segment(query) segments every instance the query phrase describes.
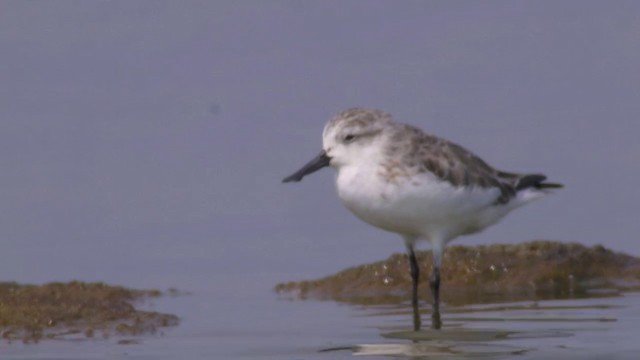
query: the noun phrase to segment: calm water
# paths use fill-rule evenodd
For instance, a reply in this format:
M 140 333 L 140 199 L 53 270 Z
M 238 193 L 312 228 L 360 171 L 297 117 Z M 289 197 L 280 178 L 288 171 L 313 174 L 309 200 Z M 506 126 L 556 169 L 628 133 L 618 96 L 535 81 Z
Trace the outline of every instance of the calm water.
M 446 309 L 443 313 L 444 329 L 439 332 L 425 330 L 419 333 L 411 332 L 411 314 L 408 306 L 360 306 L 340 304 L 328 301 L 295 301 L 279 298 L 271 292 L 270 276 L 263 275 L 238 281 L 231 291 L 194 290 L 192 294 L 164 298 L 145 304 L 148 308 L 178 314 L 183 320 L 178 327 L 165 329 L 163 334 L 136 338 L 139 343 L 127 345 L 117 344 L 122 338 L 45 341 L 35 345 L 0 343 L 1 359 L 255 359 L 334 359 L 358 355 L 362 358 L 432 356 L 436 358 L 508 358 L 527 359 L 550 358 L 589 359 L 634 359 L 640 349 L 640 332 L 636 329 L 640 318 L 640 293 L 630 293 L 616 297 L 474 305 Z

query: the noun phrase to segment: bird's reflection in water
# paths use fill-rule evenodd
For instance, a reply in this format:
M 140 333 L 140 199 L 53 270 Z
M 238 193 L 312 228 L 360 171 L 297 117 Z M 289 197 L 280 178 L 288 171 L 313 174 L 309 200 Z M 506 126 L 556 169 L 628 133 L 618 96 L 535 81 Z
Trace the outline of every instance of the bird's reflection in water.
M 420 307 L 414 305 L 389 308 L 380 308 L 370 316 L 401 316 L 404 326 L 383 326 L 379 335 L 385 340 L 380 343 L 360 344 L 326 349 L 322 352 L 348 351 L 355 355 L 407 356 L 414 358 L 466 358 L 470 357 L 495 358 L 507 357 L 537 351 L 558 354 L 562 353 L 566 347 L 559 346 L 558 338 L 574 338 L 580 330 L 588 329 L 582 325 L 578 327 L 574 324 L 592 324 L 603 329 L 608 329 L 617 322 L 618 318 L 607 316 L 612 311 L 625 309 L 614 305 L 582 299 L 573 299 L 561 303 L 544 301 L 477 305 L 457 307 L 447 307 L 447 326 L 443 327 L 439 311 L 431 313 L 432 325 L 422 328 Z M 408 316 L 412 316 L 413 330 L 408 325 Z M 543 347 L 543 344 L 555 344 L 555 347 Z M 478 326 L 484 323 L 486 327 Z
M 450 357 L 455 358 L 466 357 L 492 357 L 508 355 L 515 355 L 527 353 L 528 349 L 508 345 L 482 344 L 440 344 L 420 342 L 406 344 L 374 344 L 358 345 L 352 349 L 354 355 L 363 355 L 404 356 L 425 358 L 438 357 Z

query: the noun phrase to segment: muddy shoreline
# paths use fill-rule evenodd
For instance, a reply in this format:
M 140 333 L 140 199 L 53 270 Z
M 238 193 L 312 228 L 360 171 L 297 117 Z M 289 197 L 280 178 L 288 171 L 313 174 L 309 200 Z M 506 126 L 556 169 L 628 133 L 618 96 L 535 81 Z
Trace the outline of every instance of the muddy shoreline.
M 591 295 L 599 291 L 602 295 L 614 295 L 619 292 L 640 290 L 640 258 L 612 251 L 600 245 L 589 247 L 576 243 L 567 243 L 540 240 L 516 244 L 499 244 L 472 246 L 455 245 L 446 248 L 441 271 L 442 280 L 441 284 L 443 301 L 452 305 L 533 299 L 569 298 Z M 376 304 L 395 303 L 408 300 L 411 282 L 407 257 L 403 254 L 394 254 L 385 260 L 353 267 L 319 279 L 283 282 L 276 285 L 275 290 L 278 294 L 299 299 L 319 299 L 362 304 Z M 431 251 L 422 251 L 416 255 L 421 268 L 427 274 L 431 267 Z M 425 299 L 428 295 L 427 276 L 422 276 L 420 283 L 421 297 Z
M 131 336 L 157 333 L 161 328 L 178 325 L 179 319 L 175 315 L 137 309 L 135 306 L 145 299 L 156 298 L 164 294 L 158 290 L 140 290 L 98 283 L 90 283 L 73 281 L 68 283 L 54 282 L 41 285 L 21 284 L 13 282 L 0 282 L 0 336 L 6 341 L 38 342 L 43 339 L 84 338 L 119 336 Z

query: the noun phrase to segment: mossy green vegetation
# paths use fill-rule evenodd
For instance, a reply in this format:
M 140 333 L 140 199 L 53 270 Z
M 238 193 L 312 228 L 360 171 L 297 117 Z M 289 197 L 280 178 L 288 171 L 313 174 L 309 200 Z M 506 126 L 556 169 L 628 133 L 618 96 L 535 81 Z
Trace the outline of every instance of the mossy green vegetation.
M 441 295 L 444 301 L 452 305 L 533 299 L 564 298 L 612 294 L 624 291 L 640 290 L 640 258 L 614 252 L 599 245 L 590 247 L 575 243 L 565 243 L 550 241 L 532 241 L 518 244 L 500 244 L 473 246 L 454 245 L 446 249 L 441 270 Z M 386 260 L 354 267 L 320 279 L 289 282 L 277 284 L 275 289 L 278 293 L 299 298 L 329 299 L 345 302 L 368 304 L 394 303 L 409 300 L 411 281 L 407 257 L 403 254 L 394 254 Z M 421 298 L 426 298 L 428 291 L 428 275 L 431 268 L 431 255 L 429 251 L 417 253 L 417 259 L 423 272 L 420 282 Z
M 92 338 L 97 336 L 108 337 L 112 335 L 127 336 L 154 333 L 161 327 L 177 325 L 179 319 L 174 315 L 136 309 L 132 304 L 144 298 L 157 297 L 163 294 L 158 290 L 138 290 L 98 283 L 89 283 L 73 281 L 66 283 L 57 282 L 40 285 L 25 285 L 12 282 L 0 282 L 0 336 L 7 341 L 20 340 L 27 342 L 36 342 L 44 338 L 62 338 L 75 337 Z

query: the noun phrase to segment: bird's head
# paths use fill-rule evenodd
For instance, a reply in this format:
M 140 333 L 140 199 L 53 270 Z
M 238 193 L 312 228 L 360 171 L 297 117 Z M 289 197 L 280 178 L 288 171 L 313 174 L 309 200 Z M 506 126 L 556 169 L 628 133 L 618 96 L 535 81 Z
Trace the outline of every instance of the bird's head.
M 371 160 L 383 146 L 375 146 L 383 141 L 383 131 L 392 121 L 391 116 L 381 110 L 361 108 L 351 108 L 337 114 L 328 121 L 323 132 L 323 149 L 319 155 L 293 174 L 284 179 L 282 182 L 301 181 L 303 177 L 316 171 L 326 166 L 331 166 L 338 168 Z

